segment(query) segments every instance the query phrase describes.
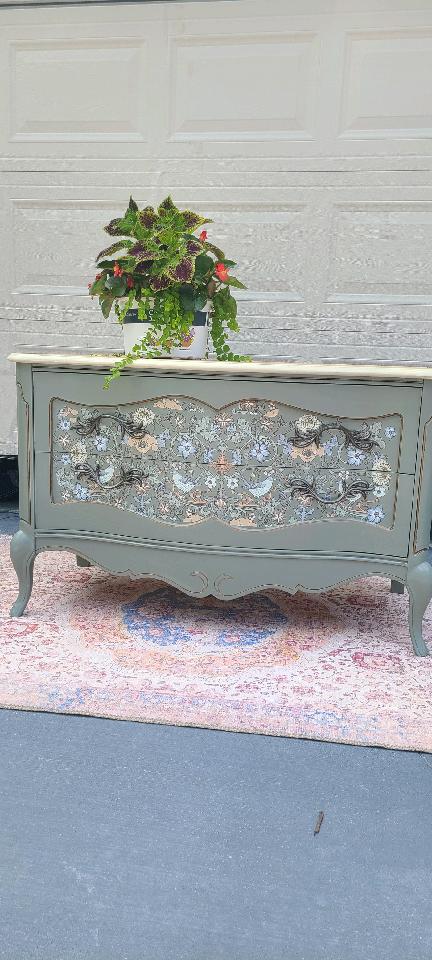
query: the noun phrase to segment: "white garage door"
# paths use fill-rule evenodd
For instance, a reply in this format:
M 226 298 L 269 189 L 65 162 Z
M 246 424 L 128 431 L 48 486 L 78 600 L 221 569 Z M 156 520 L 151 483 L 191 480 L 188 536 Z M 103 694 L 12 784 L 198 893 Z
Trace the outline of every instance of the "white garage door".
M 405 344 L 407 356 L 419 356 L 430 337 L 432 286 L 432 5 L 431 0 L 232 0 L 213 2 L 24 7 L 0 6 L 1 124 L 0 196 L 1 214 L 0 326 L 4 353 L 21 343 L 106 346 L 118 337 L 118 328 L 104 321 L 86 294 L 95 254 L 104 243 L 101 226 L 125 207 L 130 191 L 140 204 L 155 203 L 170 192 L 178 203 L 207 212 L 214 220 L 212 234 L 240 264 L 238 271 L 249 287 L 241 306 L 242 332 L 234 347 L 260 356 L 285 355 L 303 351 L 374 356 L 394 342 Z M 15 451 L 13 373 L 4 359 L 1 368 L 0 453 Z

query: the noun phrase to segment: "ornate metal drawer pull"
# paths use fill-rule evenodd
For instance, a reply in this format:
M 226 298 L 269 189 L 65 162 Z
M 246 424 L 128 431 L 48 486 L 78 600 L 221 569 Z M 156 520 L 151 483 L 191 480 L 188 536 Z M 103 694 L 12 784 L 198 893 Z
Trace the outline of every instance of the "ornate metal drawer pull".
M 85 463 L 77 470 L 77 478 L 89 480 L 102 489 L 107 490 L 113 490 L 139 482 L 146 478 L 146 473 L 141 470 L 133 469 L 125 470 L 121 465 L 118 478 L 113 483 L 104 483 L 101 479 L 101 470 L 99 465 L 94 468 L 89 464 Z
M 301 494 L 309 496 L 313 499 L 322 504 L 336 504 L 341 502 L 346 499 L 351 499 L 356 496 L 360 495 L 363 500 L 367 500 L 367 495 L 372 491 L 373 487 L 367 481 L 361 480 L 355 480 L 349 484 L 342 480 L 342 491 L 336 494 L 322 495 L 318 493 L 315 486 L 315 482 L 309 484 L 306 480 L 300 479 L 295 479 L 290 482 L 291 493 Z
M 296 427 L 294 435 L 290 440 L 295 447 L 301 448 L 305 448 L 314 443 L 318 446 L 322 434 L 327 431 L 332 430 L 338 430 L 344 434 L 345 444 L 369 453 L 376 446 L 380 446 L 378 442 L 374 440 L 370 430 L 367 426 L 359 430 L 350 429 L 338 422 L 333 423 L 321 423 L 317 428 L 302 432 Z
M 111 420 L 118 424 L 120 428 L 122 437 L 126 434 L 132 437 L 137 438 L 144 437 L 148 431 L 144 426 L 134 422 L 130 416 L 122 416 L 119 414 L 99 413 L 93 415 L 84 421 L 78 418 L 74 428 L 77 433 L 83 437 L 87 437 L 94 433 L 99 431 L 102 420 Z

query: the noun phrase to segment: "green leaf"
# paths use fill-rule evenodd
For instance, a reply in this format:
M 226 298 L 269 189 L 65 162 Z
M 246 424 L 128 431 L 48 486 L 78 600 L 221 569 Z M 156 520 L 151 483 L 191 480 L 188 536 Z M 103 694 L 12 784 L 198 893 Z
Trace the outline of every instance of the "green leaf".
M 167 196 L 158 207 L 158 215 L 165 218 L 168 215 L 179 212 L 172 199 L 171 196 Z
M 125 214 L 124 217 L 119 220 L 116 229 L 116 233 L 124 235 L 124 234 L 129 235 L 133 234 L 136 222 L 136 214 L 132 210 L 128 209 Z
M 232 277 L 230 277 L 225 281 L 228 285 L 241 289 L 246 289 L 245 285 L 240 281 L 236 278 Z
M 204 307 L 207 302 L 208 297 L 206 292 L 201 292 L 196 294 L 194 300 L 194 311 L 201 311 Z
M 206 275 L 212 273 L 214 268 L 214 263 L 213 259 L 206 254 L 200 254 L 196 257 L 195 264 L 195 268 L 194 279 L 198 281 Z
M 183 229 L 185 229 L 188 231 L 195 230 L 206 223 L 211 223 L 212 221 L 201 216 L 189 210 L 181 212 L 182 221 L 183 225 Z
M 91 296 L 103 294 L 105 290 L 105 278 L 103 277 L 99 280 L 94 281 L 93 285 L 89 288 L 89 292 Z
M 134 242 L 126 238 L 123 240 L 117 241 L 106 248 L 99 253 L 96 258 L 96 263 L 103 257 L 109 256 L 121 249 L 132 246 L 133 243 Z
M 148 206 L 139 212 L 138 217 L 140 224 L 144 227 L 146 231 L 152 229 L 157 221 L 158 217 L 153 207 L 152 206 Z
M 132 196 L 130 196 L 128 210 L 130 210 L 134 213 L 137 213 L 139 208 L 138 207 L 137 203 L 133 200 Z
M 225 259 L 225 255 L 222 250 L 213 244 L 207 241 L 206 244 L 207 249 L 211 251 L 217 259 L 219 261 L 223 263 Z
M 109 222 L 104 228 L 105 232 L 106 232 L 110 235 L 122 235 L 123 231 L 120 227 L 121 223 L 121 218 L 115 218 Z
M 108 289 L 112 293 L 114 297 L 120 297 L 124 295 L 127 289 L 127 282 L 125 277 L 108 277 L 105 284 L 106 289 Z
M 105 319 L 108 319 L 114 300 L 113 297 L 100 297 L 100 304 L 103 315 Z
M 192 311 L 195 309 L 195 294 L 194 289 L 190 286 L 182 286 L 179 291 L 181 304 L 185 312 Z

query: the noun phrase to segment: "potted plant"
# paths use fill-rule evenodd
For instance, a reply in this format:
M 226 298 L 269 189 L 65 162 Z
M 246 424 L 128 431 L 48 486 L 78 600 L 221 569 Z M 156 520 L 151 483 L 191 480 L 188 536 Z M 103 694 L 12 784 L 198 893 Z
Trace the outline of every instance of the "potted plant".
M 169 196 L 155 210 L 151 205 L 140 210 L 131 196 L 125 215 L 112 221 L 104 228 L 109 235 L 119 238 L 100 253 L 96 259 L 98 270 L 95 280 L 88 285 L 91 297 L 98 296 L 103 315 L 107 319 L 113 307 L 124 332 L 125 353 L 114 365 L 106 379 L 105 386 L 120 375 L 122 369 L 139 357 L 173 357 L 198 358 L 206 356 L 208 332 L 218 359 L 231 361 L 248 359 L 232 353 L 227 342 L 229 332 L 239 330 L 237 319 L 237 304 L 230 288 L 244 288 L 243 284 L 228 272 L 236 264 L 225 257 L 223 251 L 209 241 L 203 225 L 212 222 L 189 210 L 180 211 Z

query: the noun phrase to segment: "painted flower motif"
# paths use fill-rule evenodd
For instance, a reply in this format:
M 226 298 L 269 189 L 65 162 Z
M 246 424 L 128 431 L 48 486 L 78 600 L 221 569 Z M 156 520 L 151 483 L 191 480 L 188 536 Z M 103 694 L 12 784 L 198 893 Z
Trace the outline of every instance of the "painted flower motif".
M 135 410 L 132 415 L 132 421 L 137 425 L 143 425 L 143 426 L 151 424 L 155 418 L 155 415 L 153 411 L 149 409 L 144 407 L 140 407 Z
M 158 446 L 164 448 L 169 441 L 171 437 L 170 431 L 169 430 L 165 430 L 160 433 L 157 437 L 157 442 Z
M 71 459 L 70 454 L 64 453 L 61 456 L 61 462 L 64 464 L 69 464 L 71 463 Z
M 264 461 L 269 457 L 269 450 L 266 444 L 262 442 L 258 441 L 253 445 L 250 451 L 250 456 L 262 463 Z
M 288 456 L 292 455 L 294 449 L 293 445 L 291 441 L 287 436 L 283 434 L 279 434 L 278 438 L 278 442 L 281 447 L 284 454 Z
M 239 482 L 239 481 L 237 477 L 228 477 L 226 483 L 227 481 L 227 485 L 228 489 L 234 489 L 238 486 Z
M 252 425 L 250 421 L 244 418 L 240 418 L 237 422 L 237 424 L 233 424 L 229 427 L 227 431 L 232 439 L 237 436 L 243 440 L 247 438 L 252 436 Z
M 318 431 L 321 426 L 321 421 L 315 416 L 311 416 L 305 415 L 300 418 L 295 422 L 295 426 L 300 433 L 306 433 Z
M 195 433 L 199 433 L 207 442 L 211 442 L 217 440 L 220 435 L 220 429 L 219 418 L 217 421 L 213 421 L 208 417 L 202 417 L 194 422 L 194 429 Z
M 310 446 L 302 448 L 303 447 L 293 447 L 291 454 L 293 461 L 298 459 L 305 463 L 309 461 L 313 460 L 318 457 L 322 457 L 324 454 L 324 448 L 321 446 L 316 446 L 314 444 Z
M 180 441 L 177 446 L 178 451 L 183 457 L 185 459 L 192 455 L 196 452 L 196 448 L 189 437 L 186 435 L 180 438 Z
M 75 499 L 83 501 L 90 499 L 90 494 L 89 489 L 79 483 L 77 483 L 74 488 L 73 492 Z
M 324 452 L 326 456 L 330 457 L 333 455 L 333 451 L 338 447 L 338 439 L 336 435 L 331 436 L 323 445 Z
M 383 485 L 375 485 L 373 489 L 373 493 L 375 497 L 379 498 L 383 498 L 386 495 L 387 491 L 387 487 Z
M 389 487 L 390 483 L 390 471 L 377 471 L 373 470 L 372 473 L 373 482 L 380 487 L 387 491 Z
M 85 443 L 81 441 L 77 441 L 71 449 L 72 458 L 74 463 L 78 465 L 85 461 L 87 457 L 87 449 Z
M 205 481 L 207 487 L 208 487 L 212 489 L 216 487 L 217 483 L 216 477 L 208 476 Z
M 385 429 L 385 436 L 389 439 L 393 439 L 396 435 L 396 431 L 394 427 L 392 426 L 387 426 Z
M 380 524 L 384 518 L 385 514 L 381 507 L 376 507 L 368 509 L 367 514 L 367 522 L 374 524 Z
M 378 473 L 382 473 L 386 476 L 391 473 L 391 467 L 387 460 L 383 458 L 379 458 L 374 461 L 373 468 L 374 474 Z
M 105 451 L 107 448 L 109 440 L 107 436 L 96 435 L 93 439 L 93 443 L 98 451 Z
M 231 454 L 231 463 L 236 466 L 238 466 L 242 464 L 242 459 L 241 452 L 238 450 L 233 450 Z
M 366 458 L 366 454 L 362 451 L 356 448 L 348 447 L 347 450 L 347 461 L 350 466 L 359 466 L 363 463 Z
M 206 449 L 208 450 L 204 451 L 202 459 L 204 463 L 208 464 L 214 461 L 216 455 L 216 451 L 212 449 Z
M 180 344 L 181 348 L 186 349 L 190 347 L 193 344 L 195 336 L 193 332 L 191 331 L 183 337 Z
M 314 509 L 315 508 L 303 506 L 295 509 L 295 514 L 296 518 L 302 522 L 304 522 L 312 518 L 315 512 Z
M 63 415 L 62 411 L 60 411 L 57 418 L 58 425 L 61 430 L 65 431 L 69 431 L 71 428 L 71 422 L 69 418 Z
M 148 497 L 143 495 L 133 497 L 133 501 L 135 505 L 135 513 L 150 515 L 150 503 Z

